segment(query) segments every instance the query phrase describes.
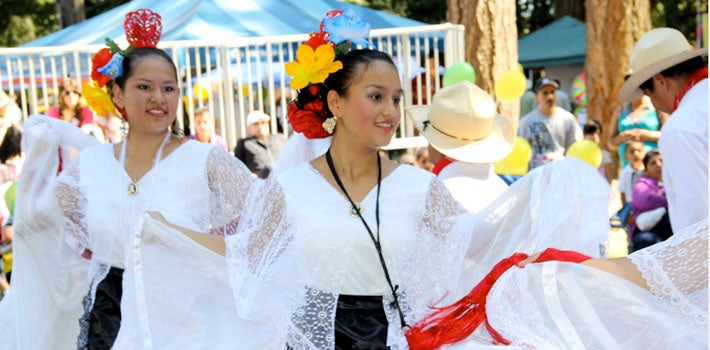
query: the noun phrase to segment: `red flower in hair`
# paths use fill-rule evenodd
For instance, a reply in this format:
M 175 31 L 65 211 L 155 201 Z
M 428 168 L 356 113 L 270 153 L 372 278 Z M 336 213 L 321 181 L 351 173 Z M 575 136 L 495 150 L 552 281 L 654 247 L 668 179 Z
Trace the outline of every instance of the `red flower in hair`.
M 129 44 L 137 48 L 150 47 L 156 47 L 162 33 L 162 29 L 161 16 L 158 14 L 148 9 L 139 9 L 139 10 L 126 14 L 126 19 L 124 23 L 124 28 L 127 40 Z
M 99 72 L 98 73 L 98 69 L 105 66 L 113 58 L 114 52 L 108 48 L 102 48 L 99 52 L 92 57 L 92 63 L 91 78 L 98 83 L 99 87 L 104 87 L 108 83 L 114 79 Z
M 317 33 L 312 33 L 310 37 L 304 44 L 309 46 L 313 48 L 315 50 L 320 46 L 329 43 L 328 39 L 329 33 L 327 32 L 322 31 Z
M 297 101 L 290 103 L 288 107 L 288 119 L 294 131 L 303 133 L 307 138 L 311 139 L 324 138 L 331 135 L 327 132 L 326 132 L 322 125 L 327 115 L 323 109 L 323 103 L 319 98 L 313 101 L 304 105 L 303 109 L 299 109 Z

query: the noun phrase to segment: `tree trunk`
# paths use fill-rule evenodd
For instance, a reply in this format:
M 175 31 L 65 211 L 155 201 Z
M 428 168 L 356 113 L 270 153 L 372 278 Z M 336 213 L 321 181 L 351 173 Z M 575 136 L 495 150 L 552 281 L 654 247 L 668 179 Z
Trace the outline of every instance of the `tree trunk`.
M 84 0 L 59 0 L 56 2 L 57 12 L 57 17 L 60 28 L 65 28 L 72 25 L 83 21 L 86 19 L 85 4 Z
M 641 35 L 651 28 L 650 9 L 650 0 L 586 0 L 587 47 L 585 73 L 586 74 L 587 110 L 588 119 L 595 119 L 602 123 L 604 131 L 602 140 L 608 140 L 612 128 L 611 122 L 616 110 L 620 105 L 617 101 L 618 92 L 624 80 L 625 75 L 629 68 L 629 60 L 634 45 Z M 606 142 L 602 142 L 602 146 L 606 148 Z M 609 152 L 615 155 L 617 152 Z
M 476 69 L 477 79 L 476 84 L 495 98 L 494 91 L 494 84 L 495 78 L 505 71 L 517 68 L 518 59 L 516 17 L 516 8 L 515 1 L 505 0 L 447 0 L 447 21 L 456 24 L 462 24 L 466 27 L 465 40 L 465 59 Z M 519 100 L 511 102 L 497 102 L 499 113 L 513 118 L 513 122 L 517 125 L 519 110 Z

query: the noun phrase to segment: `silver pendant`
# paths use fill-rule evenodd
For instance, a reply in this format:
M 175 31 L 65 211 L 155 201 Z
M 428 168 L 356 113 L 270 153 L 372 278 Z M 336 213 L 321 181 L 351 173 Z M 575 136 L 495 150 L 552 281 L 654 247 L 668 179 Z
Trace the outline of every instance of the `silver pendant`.
M 355 206 L 351 206 L 349 212 L 350 212 L 350 216 L 354 218 L 358 218 L 359 217 L 359 213 L 362 213 L 362 205 L 359 203 L 355 203 Z
M 128 184 L 127 191 L 130 196 L 135 196 L 138 192 L 138 188 L 136 184 L 132 182 Z

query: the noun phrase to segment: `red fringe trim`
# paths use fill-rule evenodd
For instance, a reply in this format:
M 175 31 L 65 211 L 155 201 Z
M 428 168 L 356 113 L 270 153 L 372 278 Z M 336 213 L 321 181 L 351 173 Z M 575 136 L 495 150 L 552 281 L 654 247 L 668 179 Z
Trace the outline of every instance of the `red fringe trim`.
M 407 330 L 405 334 L 411 350 L 430 350 L 437 349 L 444 345 L 453 344 L 465 339 L 472 334 L 484 321 L 488 331 L 495 341 L 495 344 L 507 345 L 512 344 L 489 325 L 486 314 L 486 299 L 492 287 L 501 275 L 509 269 L 527 258 L 528 254 L 516 253 L 496 264 L 492 270 L 472 289 L 470 293 L 455 303 L 441 308 L 435 308 L 434 312 Z M 560 261 L 580 263 L 591 258 L 586 255 L 572 251 L 564 251 L 551 248 L 544 250 L 535 261 L 537 263 L 556 260 Z

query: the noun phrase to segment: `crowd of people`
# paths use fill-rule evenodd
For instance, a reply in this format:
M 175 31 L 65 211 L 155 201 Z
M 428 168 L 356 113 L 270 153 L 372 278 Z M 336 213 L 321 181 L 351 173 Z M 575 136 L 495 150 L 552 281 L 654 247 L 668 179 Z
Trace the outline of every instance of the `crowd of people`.
M 603 146 L 601 124 L 591 116 L 583 125 L 559 104 L 559 81 L 544 76 L 533 84 L 534 107 L 521 118 L 517 131 L 510 117 L 497 114 L 494 98 L 467 80 L 438 89 L 429 103 L 404 109 L 429 146 L 392 157 L 385 151 L 400 123 L 404 89 L 394 60 L 368 43 L 369 25 L 350 10 L 329 12 L 286 68 L 296 95 L 286 114 L 295 134 L 288 138 L 270 129 L 271 116 L 255 109 L 246 118 L 247 137 L 238 141 L 232 155 L 225 140 L 215 133 L 215 121 L 208 108 L 194 111 L 195 134 L 184 138 L 177 116 L 181 99 L 175 62 L 157 46 L 162 30 L 161 16 L 144 8 L 126 15 L 127 50 L 111 44 L 93 57 L 92 78 L 107 93 L 124 127 L 119 142 L 105 142 L 107 133 L 81 99 L 79 86 L 67 78 L 59 91 L 59 105 L 22 123 L 8 116 L 13 100 L 0 90 L 0 112 L 4 112 L 0 158 L 3 259 L 14 250 L 13 262 L 0 279 L 0 349 L 150 349 L 154 348 L 277 349 L 473 349 L 505 344 L 517 348 L 707 348 L 707 237 L 707 49 L 692 49 L 680 32 L 669 28 L 653 29 L 640 38 L 631 56 L 630 71 L 619 93 L 620 107 L 607 145 L 624 157 L 618 180 L 633 254 L 610 260 L 603 252 L 608 233 L 610 154 L 598 170 L 564 154 L 572 144 L 584 138 Z M 512 153 L 517 137 L 527 140 L 532 150 L 528 174 L 509 185 L 494 170 L 494 164 Z

